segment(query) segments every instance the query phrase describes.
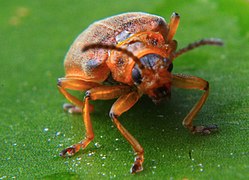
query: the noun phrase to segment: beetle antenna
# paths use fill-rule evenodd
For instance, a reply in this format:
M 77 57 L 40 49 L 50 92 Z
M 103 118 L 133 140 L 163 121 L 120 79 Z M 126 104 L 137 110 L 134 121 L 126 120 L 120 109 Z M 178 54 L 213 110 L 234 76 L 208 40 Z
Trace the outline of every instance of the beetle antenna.
M 200 46 L 208 45 L 212 45 L 221 46 L 224 44 L 222 40 L 220 39 L 211 38 L 209 39 L 203 39 L 199 41 L 192 43 L 185 47 L 181 49 L 180 49 L 174 53 L 173 58 L 174 59 L 179 56 L 187 52 Z
M 115 45 L 99 44 L 90 44 L 88 45 L 87 45 L 82 48 L 82 52 L 87 51 L 87 50 L 96 48 L 103 49 L 114 50 L 119 51 L 124 53 L 130 57 L 134 60 L 141 70 L 144 69 L 144 65 L 140 62 L 139 58 L 136 56 L 130 51 L 126 49 L 119 47 L 115 46 Z

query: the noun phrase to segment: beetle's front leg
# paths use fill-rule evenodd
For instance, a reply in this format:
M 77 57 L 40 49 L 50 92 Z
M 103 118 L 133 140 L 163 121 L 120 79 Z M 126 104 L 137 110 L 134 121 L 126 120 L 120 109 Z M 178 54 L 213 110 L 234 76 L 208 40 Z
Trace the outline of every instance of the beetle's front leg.
M 110 116 L 117 128 L 120 132 L 131 145 L 133 148 L 136 154 L 135 160 L 133 165 L 131 168 L 131 173 L 134 173 L 139 172 L 143 170 L 142 164 L 144 160 L 144 151 L 142 147 L 136 139 L 124 128 L 117 118 L 119 116 L 124 112 L 128 110 L 136 103 L 140 96 L 138 93 L 139 92 L 132 92 L 128 94 L 121 96 L 113 105 L 110 112 Z
M 130 86 L 118 85 L 116 86 L 101 86 L 93 88 L 87 91 L 84 99 L 84 105 L 82 106 L 83 110 L 83 120 L 85 125 L 86 131 L 85 139 L 76 144 L 73 145 L 61 151 L 60 156 L 72 156 L 76 153 L 82 148 L 82 149 L 86 148 L 89 143 L 93 140 L 94 136 L 92 125 L 90 117 L 90 111 L 89 100 L 93 100 L 102 99 L 102 100 L 113 99 L 125 94 L 129 93 L 131 90 Z
M 183 125 L 191 131 L 191 132 L 196 133 L 210 134 L 212 130 L 213 131 L 214 131 L 218 129 L 217 125 L 203 126 L 194 126 L 193 124 L 193 120 L 202 107 L 206 100 L 208 96 L 209 92 L 209 83 L 206 81 L 200 78 L 193 76 L 184 75 L 180 74 L 176 74 L 178 75 L 173 75 L 173 78 L 172 85 L 179 88 L 190 89 L 197 89 L 206 91 L 203 94 L 200 99 L 194 106 L 184 119 L 183 121 Z

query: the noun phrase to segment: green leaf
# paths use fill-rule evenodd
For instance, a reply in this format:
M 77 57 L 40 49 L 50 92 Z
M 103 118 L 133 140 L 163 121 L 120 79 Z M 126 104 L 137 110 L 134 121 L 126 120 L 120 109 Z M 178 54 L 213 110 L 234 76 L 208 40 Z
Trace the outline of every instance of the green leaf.
M 20 1 L 1 1 L 0 36 L 1 47 L 0 52 L 1 63 L 0 70 L 0 95 L 1 99 L 0 118 L 0 139 L 1 144 L 0 179 L 9 179 L 13 178 L 24 179 L 85 179 L 108 178 L 129 179 L 133 178 L 144 179 L 249 179 L 249 174 L 249 92 L 249 59 L 249 33 L 248 29 L 249 2 L 245 0 L 221 0 L 217 2 L 213 0 L 169 1 L 160 0 L 151 2 L 139 0 L 116 1 L 112 0 L 100 1 L 62 1 L 56 0 L 30 1 L 26 0 Z M 181 16 L 181 21 L 175 38 L 178 42 L 179 47 L 183 47 L 192 42 L 203 38 L 214 37 L 224 39 L 224 47 L 204 47 L 188 53 L 178 58 L 175 63 L 173 72 L 193 75 L 201 77 L 209 81 L 211 88 L 209 97 L 203 108 L 196 118 L 195 124 L 218 124 L 220 131 L 209 136 L 192 135 L 181 125 L 181 121 L 199 98 L 202 92 L 173 89 L 171 101 L 156 106 L 146 97 L 141 98 L 137 104 L 129 111 L 120 117 L 120 121 L 141 144 L 145 151 L 144 171 L 135 175 L 128 173 L 134 158 L 133 150 L 114 126 L 108 115 L 110 107 L 114 101 L 94 101 L 95 112 L 91 114 L 95 135 L 94 141 L 84 150 L 79 152 L 73 157 L 64 159 L 58 156 L 62 149 L 83 139 L 85 130 L 81 116 L 68 114 L 62 111 L 62 104 L 66 101 L 56 88 L 57 78 L 64 76 L 63 59 L 69 47 L 78 34 L 94 21 L 113 15 L 129 11 L 141 11 L 160 15 L 168 21 L 173 11 L 177 11 Z

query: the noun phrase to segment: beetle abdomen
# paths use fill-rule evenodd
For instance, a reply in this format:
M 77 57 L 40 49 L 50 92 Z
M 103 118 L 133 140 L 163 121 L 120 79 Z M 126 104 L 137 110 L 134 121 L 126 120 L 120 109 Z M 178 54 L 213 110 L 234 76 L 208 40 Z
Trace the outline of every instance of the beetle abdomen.
M 98 82 L 102 82 L 109 76 L 110 70 L 105 62 L 108 58 L 108 50 L 102 49 L 91 49 L 85 52 L 82 52 L 82 48 L 87 45 L 92 44 L 107 44 L 116 45 L 117 43 L 116 37 L 121 33 L 125 31 L 129 33 L 134 34 L 145 31 L 159 31 L 162 35 L 166 35 L 168 30 L 167 29 L 166 23 L 163 18 L 157 16 L 144 13 L 126 13 L 119 15 L 110 17 L 96 22 L 91 25 L 84 31 L 78 36 L 70 48 L 65 59 L 64 63 L 66 71 L 66 77 L 76 77 L 87 81 Z

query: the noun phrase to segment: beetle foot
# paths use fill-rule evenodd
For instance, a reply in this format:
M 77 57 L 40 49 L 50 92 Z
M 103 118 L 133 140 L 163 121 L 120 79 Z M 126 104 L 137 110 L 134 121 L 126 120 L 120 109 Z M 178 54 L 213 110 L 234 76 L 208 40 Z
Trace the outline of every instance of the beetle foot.
M 210 125 L 206 126 L 194 126 L 192 130 L 193 135 L 194 134 L 197 133 L 207 135 L 218 130 L 218 126 L 216 125 Z
M 137 156 L 135 159 L 135 161 L 130 170 L 131 173 L 134 174 L 138 172 L 141 172 L 143 169 L 142 162 L 143 164 L 143 157 Z
M 73 156 L 76 152 L 76 147 L 74 146 L 70 146 L 72 147 L 69 147 L 61 151 L 59 155 L 63 157 L 69 157 Z
M 65 111 L 71 114 L 82 114 L 83 112 L 81 107 L 73 105 L 73 104 L 68 103 L 64 103 L 63 106 L 64 111 Z M 94 111 L 94 106 L 90 104 L 89 105 L 89 111 L 90 113 Z
M 65 112 L 66 111 L 71 114 L 78 114 L 82 113 L 82 108 L 79 107 L 68 103 L 64 103 L 66 104 L 63 104 L 63 108 Z

